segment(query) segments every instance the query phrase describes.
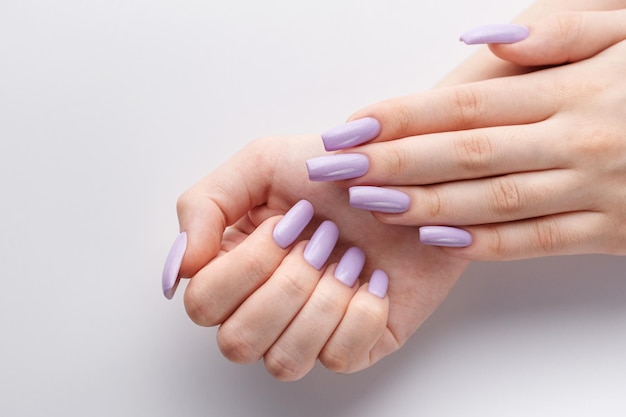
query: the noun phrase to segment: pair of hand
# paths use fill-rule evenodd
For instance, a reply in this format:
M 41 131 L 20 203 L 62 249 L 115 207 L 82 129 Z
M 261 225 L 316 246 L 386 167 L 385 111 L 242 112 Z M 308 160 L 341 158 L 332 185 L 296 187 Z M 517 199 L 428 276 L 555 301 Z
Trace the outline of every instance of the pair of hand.
M 340 372 L 359 371 L 399 348 L 440 304 L 471 259 L 507 259 L 546 255 L 596 252 L 626 254 L 626 81 L 622 78 L 626 68 L 625 11 L 564 14 L 530 26 L 530 38 L 516 44 L 491 46 L 493 53 L 517 65 L 512 72 L 527 74 L 438 89 L 369 106 L 350 118 L 374 117 L 383 129 L 373 142 L 348 151 L 366 156 L 370 165 L 366 175 L 340 184 L 308 181 L 304 160 L 324 154 L 319 136 L 262 139 L 254 142 L 182 195 L 178 203 L 179 224 L 188 237 L 179 275 L 192 278 L 185 292 L 185 305 L 192 320 L 206 326 L 221 324 L 217 341 L 226 357 L 242 364 L 264 359 L 269 372 L 278 378 L 292 381 L 306 374 L 318 358 L 329 369 Z M 410 196 L 409 210 L 396 214 L 372 213 L 349 207 L 346 187 L 357 185 L 392 187 Z M 271 235 L 282 214 L 303 197 L 312 202 L 316 213 L 300 242 L 282 249 Z M 304 245 L 319 223 L 329 218 L 337 225 L 341 235 L 325 268 L 316 269 L 303 260 Z M 470 232 L 474 242 L 466 248 L 448 248 L 420 245 L 418 225 L 456 225 Z M 360 247 L 367 257 L 358 284 L 350 287 L 334 278 L 336 260 L 353 246 Z M 370 293 L 366 282 L 375 268 L 384 270 L 390 278 L 386 297 Z M 536 72 L 527 66 L 551 66 Z

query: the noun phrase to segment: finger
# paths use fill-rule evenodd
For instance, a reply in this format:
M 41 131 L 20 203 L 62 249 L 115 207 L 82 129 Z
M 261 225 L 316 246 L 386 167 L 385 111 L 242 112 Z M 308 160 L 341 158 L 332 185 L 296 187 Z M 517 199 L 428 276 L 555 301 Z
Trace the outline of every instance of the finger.
M 223 322 L 240 304 L 272 275 L 287 253 L 287 248 L 310 221 L 313 215 L 312 206 L 306 200 L 301 200 L 282 217 L 273 217 L 266 220 L 239 244 L 226 253 L 210 262 L 195 275 L 187 287 L 185 294 L 185 307 L 190 318 L 199 325 L 212 326 Z M 331 243 L 327 243 L 325 249 L 329 252 L 328 247 Z M 318 245 L 324 247 L 324 241 Z
M 388 280 L 387 274 L 380 270 L 375 270 L 369 283 L 362 286 L 353 297 L 341 322 L 320 354 L 320 360 L 324 366 L 333 371 L 343 373 L 350 373 L 358 371 L 371 365 L 375 359 L 371 356 L 371 352 L 376 343 L 385 333 L 389 311 L 389 299 L 386 295 Z
M 376 217 L 384 223 L 403 225 L 473 225 L 505 222 L 588 209 L 593 202 L 590 194 L 593 190 L 578 171 L 557 169 L 548 171 L 530 172 L 473 180 L 453 182 L 423 187 L 400 187 L 395 189 L 409 196 L 411 204 L 405 212 L 397 214 L 376 213 Z M 351 189 L 351 203 L 353 199 L 353 194 Z
M 548 256 L 602 253 L 606 243 L 602 232 L 609 227 L 604 214 L 597 212 L 585 211 L 581 212 L 566 213 L 515 222 L 467 227 L 464 228 L 472 235 L 473 241 L 470 246 L 463 248 L 443 248 L 458 256 L 475 260 L 493 261 L 523 259 Z
M 611 46 L 626 39 L 626 9 L 606 11 L 565 12 L 555 14 L 535 24 L 528 25 L 530 34 L 527 38 L 519 42 L 507 44 L 490 44 L 491 51 L 499 57 L 513 63 L 524 66 L 540 66 L 555 65 L 580 61 L 591 57 Z
M 567 153 L 560 143 L 554 140 L 551 132 L 558 131 L 560 135 L 566 136 L 576 128 L 560 121 L 551 119 L 544 122 L 518 126 L 496 127 L 410 137 L 383 143 L 376 143 L 365 145 L 359 148 L 358 152 L 366 156 L 370 166 L 366 174 L 350 181 L 348 185 L 413 185 L 428 184 L 506 174 L 515 172 L 543 170 L 567 166 Z
M 260 359 L 293 319 L 312 293 L 322 274 L 319 270 L 307 263 L 304 258 L 303 252 L 307 242 L 300 242 L 293 249 L 267 281 L 244 301 L 237 309 L 220 327 L 218 334 L 218 345 L 222 353 L 230 360 L 237 363 L 252 363 Z
M 559 109 L 562 97 L 554 93 L 554 86 L 557 80 L 554 74 L 544 72 L 540 74 L 533 73 L 441 88 L 408 96 L 391 99 L 368 107 L 351 116 L 350 120 L 355 121 L 364 118 L 375 118 L 380 124 L 380 133 L 373 141 L 380 142 L 430 133 L 455 131 L 494 126 L 515 125 L 533 123 L 547 119 Z
M 358 287 L 354 285 L 360 274 L 365 262 L 365 255 L 362 250 L 352 247 L 345 252 L 338 265 L 329 267 L 310 297 L 294 319 L 267 352 L 264 357 L 265 366 L 270 374 L 281 380 L 296 380 L 302 377 L 312 369 L 320 352 L 341 320 L 353 295 Z
M 263 203 L 266 197 L 274 164 L 270 161 L 272 153 L 260 153 L 258 147 L 263 145 L 262 141 L 256 141 L 249 145 L 230 160 L 210 174 L 180 196 L 177 203 L 177 209 L 181 231 L 186 232 L 188 241 L 178 276 L 192 277 L 210 260 L 216 256 L 219 250 L 225 228 L 238 220 L 250 209 Z M 265 158 L 257 158 L 258 154 L 265 154 Z

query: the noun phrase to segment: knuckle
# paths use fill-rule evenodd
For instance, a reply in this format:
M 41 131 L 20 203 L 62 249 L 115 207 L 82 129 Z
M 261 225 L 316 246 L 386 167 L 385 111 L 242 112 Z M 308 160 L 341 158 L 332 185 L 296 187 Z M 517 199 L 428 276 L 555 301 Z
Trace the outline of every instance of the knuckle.
M 506 256 L 508 252 L 508 247 L 506 244 L 501 232 L 496 226 L 492 226 L 490 232 L 491 230 L 491 237 L 489 241 L 488 246 L 489 253 L 493 255 L 497 259 Z
M 442 198 L 439 192 L 436 187 L 425 187 L 422 189 L 426 192 L 426 197 L 424 200 L 426 203 L 426 208 L 431 220 L 439 219 L 443 213 Z
M 534 226 L 535 242 L 536 249 L 540 250 L 541 252 L 549 254 L 559 250 L 566 246 L 566 239 L 564 234 L 558 223 L 554 220 L 548 219 L 542 219 L 541 221 L 537 221 Z
M 188 316 L 194 323 L 200 326 L 210 327 L 218 324 L 221 322 L 221 318 L 219 314 L 217 314 L 216 309 L 212 303 L 204 297 L 193 283 L 192 279 L 185 292 L 184 297 L 184 305 Z
M 525 205 L 524 200 L 517 182 L 513 177 L 509 176 L 495 177 L 491 182 L 491 190 L 493 198 L 493 209 L 497 215 L 508 215 L 518 213 L 524 209 Z
M 492 143 L 488 136 L 473 131 L 472 133 L 461 137 L 455 141 L 454 146 L 457 159 L 456 164 L 465 170 L 473 173 L 477 172 L 481 172 L 492 162 L 493 156 L 493 148 Z
M 284 271 L 282 274 L 281 279 L 276 283 L 284 295 L 284 299 L 301 300 L 306 300 L 309 296 L 312 289 L 307 280 L 302 279 L 302 277 L 296 273 L 288 272 Z
M 294 356 L 293 354 L 279 347 L 274 347 L 264 356 L 264 363 L 267 371 L 276 379 L 286 381 L 293 381 L 299 379 L 305 375 L 307 371 L 304 361 L 299 357 Z
M 409 168 L 409 164 L 408 160 L 411 156 L 400 147 L 391 142 L 389 146 L 385 146 L 383 154 L 378 155 L 371 160 L 385 160 L 385 175 L 393 177 L 406 177 Z
M 217 334 L 217 340 L 218 346 L 222 354 L 229 360 L 236 363 L 243 364 L 251 363 L 259 360 L 262 355 L 254 344 L 244 336 L 248 333 L 234 324 L 226 323 L 221 326 Z
M 332 348 L 324 349 L 320 355 L 320 361 L 322 365 L 331 371 L 344 374 L 350 373 L 354 367 L 354 357 L 350 350 L 345 347 L 332 346 Z
M 475 87 L 468 85 L 464 86 L 458 86 L 454 88 L 454 92 L 451 101 L 452 110 L 450 114 L 457 119 L 456 120 L 457 124 L 465 128 L 474 125 L 482 113 L 483 106 L 482 105 L 483 101 L 481 95 Z
M 557 39 L 563 39 L 574 40 L 579 38 L 583 24 L 583 14 L 574 12 L 563 12 L 557 14 L 554 16 L 556 29 L 558 37 Z

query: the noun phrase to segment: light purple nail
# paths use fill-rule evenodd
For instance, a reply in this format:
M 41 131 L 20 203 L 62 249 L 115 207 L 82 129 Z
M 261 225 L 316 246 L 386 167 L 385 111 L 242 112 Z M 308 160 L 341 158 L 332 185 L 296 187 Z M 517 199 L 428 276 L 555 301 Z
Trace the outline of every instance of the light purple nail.
M 349 188 L 349 202 L 352 207 L 360 209 L 385 213 L 402 213 L 408 210 L 410 203 L 410 199 L 408 195 L 400 191 L 391 189 L 369 186 L 355 186 Z
M 388 282 L 389 280 L 387 274 L 383 271 L 377 268 L 373 273 L 368 284 L 368 291 L 373 294 L 381 298 L 385 298 L 388 288 Z
M 338 239 L 339 231 L 336 225 L 331 221 L 325 220 L 314 233 L 304 250 L 304 259 L 316 269 L 320 270 L 328 259 Z
M 353 286 L 358 278 L 365 264 L 365 253 L 360 249 L 356 247 L 350 247 L 344 254 L 340 260 L 335 270 L 334 275 L 337 279 L 349 287 Z
M 314 209 L 311 203 L 306 200 L 301 200 L 293 206 L 275 226 L 273 232 L 273 237 L 276 243 L 282 248 L 286 248 L 294 242 L 311 220 L 314 214 Z
M 166 260 L 162 275 L 162 287 L 164 295 L 168 299 L 172 299 L 180 280 L 179 273 L 180 268 L 187 246 L 187 235 L 185 231 L 179 234 L 170 250 Z
M 478 44 L 514 43 L 526 39 L 529 35 L 529 30 L 526 26 L 511 24 L 492 24 L 475 27 L 467 31 L 460 36 L 460 40 L 469 45 Z
M 359 154 L 336 154 L 309 159 L 306 162 L 309 178 L 312 181 L 333 181 L 342 180 L 360 177 L 368 171 L 369 167 L 369 160 L 365 155 Z
M 420 242 L 427 245 L 451 247 L 468 247 L 472 242 L 472 237 L 470 233 L 465 230 L 457 228 L 445 226 L 424 226 L 419 228 Z
M 359 145 L 375 138 L 380 133 L 381 127 L 379 122 L 375 119 L 370 117 L 363 118 L 351 121 L 342 125 L 337 126 L 328 130 L 321 135 L 324 146 L 327 151 L 332 151 L 339 150 Z

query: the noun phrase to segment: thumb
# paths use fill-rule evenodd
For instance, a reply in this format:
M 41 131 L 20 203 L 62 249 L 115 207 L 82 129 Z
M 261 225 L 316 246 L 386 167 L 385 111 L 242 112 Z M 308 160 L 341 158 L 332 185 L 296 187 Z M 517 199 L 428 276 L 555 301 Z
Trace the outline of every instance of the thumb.
M 251 209 L 264 203 L 267 198 L 274 163 L 270 160 L 272 153 L 268 152 L 263 140 L 257 140 L 248 145 L 228 161 L 182 194 L 177 201 L 177 210 L 181 233 L 175 242 L 167 258 L 162 278 L 164 295 L 171 299 L 181 277 L 192 277 L 213 258 L 218 255 L 226 227 L 235 223 Z
M 555 65 L 576 62 L 592 57 L 607 48 L 621 41 L 626 39 L 626 9 L 606 11 L 568 12 L 558 13 L 537 22 L 527 25 L 527 38 L 523 33 L 524 26 L 514 25 L 494 25 L 484 26 L 472 29 L 462 35 L 461 40 L 467 43 L 487 43 L 492 52 L 497 56 L 505 60 L 521 66 L 542 66 Z

